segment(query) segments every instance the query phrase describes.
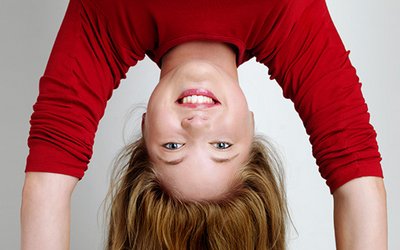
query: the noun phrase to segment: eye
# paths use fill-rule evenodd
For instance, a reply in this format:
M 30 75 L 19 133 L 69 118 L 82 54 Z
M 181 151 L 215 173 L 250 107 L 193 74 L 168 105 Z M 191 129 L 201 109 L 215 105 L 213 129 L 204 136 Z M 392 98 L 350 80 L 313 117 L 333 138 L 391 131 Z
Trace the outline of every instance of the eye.
M 176 150 L 180 148 L 185 144 L 181 143 L 176 143 L 171 142 L 163 144 L 163 147 L 169 150 Z
M 232 146 L 232 144 L 230 143 L 221 141 L 221 142 L 212 143 L 212 145 L 218 149 L 226 149 Z

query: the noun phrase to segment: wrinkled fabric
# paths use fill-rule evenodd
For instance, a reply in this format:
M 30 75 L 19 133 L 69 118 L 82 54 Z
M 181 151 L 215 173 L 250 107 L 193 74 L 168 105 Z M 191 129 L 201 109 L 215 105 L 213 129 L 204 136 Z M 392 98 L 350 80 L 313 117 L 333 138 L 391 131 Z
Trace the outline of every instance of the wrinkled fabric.
M 106 104 L 130 67 L 135 65 L 147 55 L 152 60 L 161 68 L 163 55 L 175 46 L 192 40 L 207 40 L 223 42 L 232 46 L 237 54 L 236 62 L 238 66 L 252 58 L 266 66 L 271 79 L 275 79 L 282 88 L 284 97 L 292 100 L 309 136 L 313 151 L 321 176 L 325 179 L 332 193 L 339 187 L 352 179 L 364 176 L 383 177 L 375 131 L 369 120 L 368 109 L 362 94 L 359 79 L 349 59 L 349 52 L 345 48 L 333 23 L 324 0 L 257 0 L 253 1 L 211 0 L 194 1 L 174 0 L 169 1 L 157 0 L 151 1 L 127 0 L 70 0 L 44 73 L 39 82 L 39 94 L 30 121 L 31 126 L 28 139 L 29 153 L 27 158 L 26 171 L 48 172 L 64 174 L 82 178 L 91 158 L 95 135 L 100 120 L 104 114 Z

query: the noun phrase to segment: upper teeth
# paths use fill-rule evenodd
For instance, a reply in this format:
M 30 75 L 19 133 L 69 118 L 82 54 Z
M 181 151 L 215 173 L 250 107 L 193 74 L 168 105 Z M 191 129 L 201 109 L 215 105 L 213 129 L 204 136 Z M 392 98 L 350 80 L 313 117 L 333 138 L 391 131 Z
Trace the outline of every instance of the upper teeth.
M 182 99 L 182 103 L 213 103 L 213 99 L 205 96 L 191 95 L 193 96 L 187 96 Z

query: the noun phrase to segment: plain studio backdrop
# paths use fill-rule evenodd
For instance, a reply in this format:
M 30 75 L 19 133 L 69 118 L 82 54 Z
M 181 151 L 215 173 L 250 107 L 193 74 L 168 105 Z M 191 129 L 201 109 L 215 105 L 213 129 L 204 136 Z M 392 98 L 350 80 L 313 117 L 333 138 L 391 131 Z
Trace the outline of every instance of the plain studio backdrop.
M 0 0 L 0 153 L 1 164 L 0 187 L 0 249 L 19 249 L 19 218 L 24 171 L 28 152 L 27 141 L 32 107 L 38 95 L 38 83 L 46 65 L 52 46 L 69 1 L 44 0 L 40 1 Z M 399 184 L 400 174 L 398 157 L 400 153 L 400 102 L 398 98 L 400 91 L 400 48 L 400 14 L 400 2 L 396 0 L 376 1 L 328 0 L 329 10 L 347 50 L 351 50 L 350 57 L 362 84 L 362 90 L 371 114 L 371 122 L 377 132 L 388 197 L 389 239 L 389 249 L 400 249 L 400 217 Z M 290 100 L 283 99 L 281 87 L 274 81 L 270 81 L 266 67 L 252 60 L 239 67 L 240 83 L 255 114 L 257 132 L 268 136 L 279 151 L 285 166 L 288 201 L 293 222 L 297 232 L 292 227 L 288 239 L 289 249 L 334 249 L 333 210 L 333 201 L 325 182 L 319 174 L 304 127 Z M 131 69 L 108 103 L 105 114 L 101 121 L 95 138 L 94 153 L 84 178 L 78 184 L 73 195 L 71 231 L 71 249 L 102 249 L 105 230 L 101 206 L 107 191 L 112 161 L 123 145 L 132 139 L 132 135 L 138 132 L 142 110 L 130 112 L 138 104 L 144 106 L 158 80 L 160 70 L 147 57 Z

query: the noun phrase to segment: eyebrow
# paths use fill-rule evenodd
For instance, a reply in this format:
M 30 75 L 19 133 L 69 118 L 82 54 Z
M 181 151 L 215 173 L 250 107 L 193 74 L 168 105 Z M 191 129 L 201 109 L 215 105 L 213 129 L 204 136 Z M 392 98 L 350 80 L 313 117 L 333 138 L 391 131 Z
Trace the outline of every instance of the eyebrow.
M 237 154 L 231 157 L 227 158 L 219 158 L 211 157 L 212 160 L 217 163 L 223 163 L 232 161 L 232 160 L 238 156 L 239 156 L 240 153 L 237 153 Z M 163 159 L 159 156 L 156 157 L 163 162 L 168 165 L 177 165 L 183 161 L 186 157 L 183 157 L 175 160 L 169 161 L 167 161 Z
M 240 153 L 237 153 L 237 154 L 231 157 L 227 158 L 216 158 L 212 157 L 212 160 L 217 163 L 221 163 L 228 162 L 232 160 L 237 157 Z
M 159 156 L 156 157 L 163 162 L 168 165 L 176 165 L 182 162 L 185 158 L 185 157 L 180 158 L 180 159 L 169 161 L 167 161 L 163 159 Z

